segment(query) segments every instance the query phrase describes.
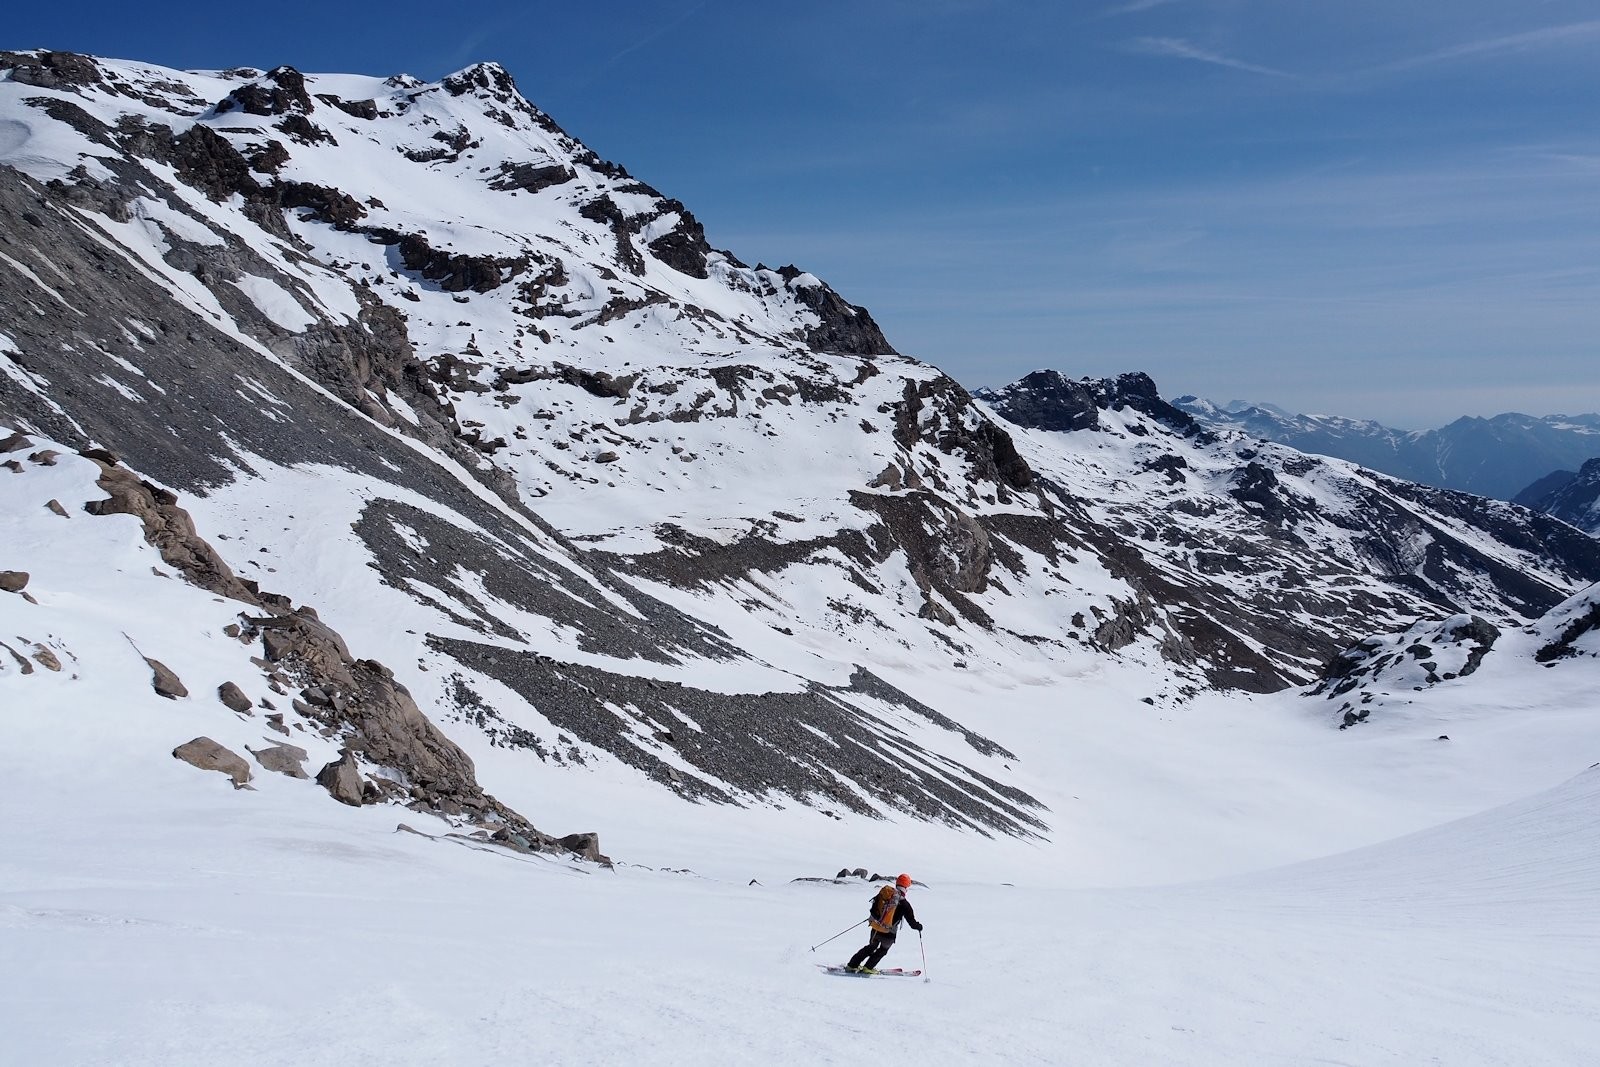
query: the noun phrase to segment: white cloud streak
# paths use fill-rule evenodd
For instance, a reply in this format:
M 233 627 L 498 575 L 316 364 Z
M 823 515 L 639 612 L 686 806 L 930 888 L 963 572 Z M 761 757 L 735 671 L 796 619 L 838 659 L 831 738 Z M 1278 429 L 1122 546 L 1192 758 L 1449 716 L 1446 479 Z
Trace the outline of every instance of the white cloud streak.
M 1127 0 L 1129 1 L 1106 9 L 1101 13 L 1102 17 L 1113 17 L 1141 12 L 1176 2 L 1178 0 Z
M 1380 69 L 1388 71 L 1397 71 L 1475 57 L 1484 57 L 1574 45 L 1593 40 L 1600 40 L 1600 19 L 1548 27 L 1460 44 L 1389 63 Z
M 1282 70 L 1252 63 L 1224 55 L 1201 47 L 1185 39 L 1166 37 L 1139 37 L 1128 43 L 1127 48 L 1133 52 L 1146 55 L 1176 58 L 1200 62 L 1249 73 L 1280 78 L 1294 78 L 1292 74 Z

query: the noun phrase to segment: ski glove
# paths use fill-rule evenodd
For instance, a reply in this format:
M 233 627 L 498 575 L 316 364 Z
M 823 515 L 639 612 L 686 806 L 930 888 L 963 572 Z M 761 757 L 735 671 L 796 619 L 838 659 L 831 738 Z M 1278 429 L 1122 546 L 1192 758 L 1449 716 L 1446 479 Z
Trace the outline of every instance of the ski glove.
M 919 922 L 912 922 L 911 924 L 916 931 L 920 934 L 924 928 L 923 924 Z

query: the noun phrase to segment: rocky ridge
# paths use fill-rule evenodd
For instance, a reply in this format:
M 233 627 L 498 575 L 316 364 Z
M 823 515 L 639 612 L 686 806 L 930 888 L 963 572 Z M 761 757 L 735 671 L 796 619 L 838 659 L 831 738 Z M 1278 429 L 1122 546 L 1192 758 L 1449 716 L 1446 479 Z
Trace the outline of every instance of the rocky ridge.
M 1274 663 L 1281 685 L 1308 680 L 1341 647 L 1339 635 L 1364 632 L 1370 620 L 1385 619 L 1400 629 L 1418 617 L 1478 612 L 1507 625 L 1519 625 L 1558 604 L 1600 564 L 1593 541 L 1539 513 L 1480 497 L 1398 481 L 1335 459 L 1312 456 L 1236 434 L 1217 434 L 1159 397 L 1155 384 L 1143 374 L 1071 381 L 1054 371 L 1041 371 L 1003 389 L 978 394 L 998 415 L 1031 429 L 1017 444 L 1041 478 L 1080 500 L 1100 528 L 1119 532 L 1134 545 L 1153 602 L 1190 606 L 1189 618 L 1223 622 Z M 1204 647 L 1206 631 L 1190 623 L 1190 646 Z M 1317 618 L 1317 627 L 1285 627 L 1285 618 Z M 1093 451 L 1063 446 L 1092 442 Z M 1252 673 L 1266 673 L 1247 658 Z

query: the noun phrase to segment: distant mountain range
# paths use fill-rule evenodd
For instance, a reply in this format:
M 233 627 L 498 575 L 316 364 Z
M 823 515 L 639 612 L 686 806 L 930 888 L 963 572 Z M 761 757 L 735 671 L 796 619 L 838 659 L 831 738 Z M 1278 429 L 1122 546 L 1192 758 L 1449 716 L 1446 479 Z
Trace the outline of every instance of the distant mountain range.
M 1546 512 L 1583 529 L 1596 536 L 1600 536 L 1600 458 L 1587 460 L 1577 472 L 1562 470 L 1554 472 L 1530 486 L 1514 498 L 1513 502 Z
M 1436 430 L 1402 431 L 1371 421 L 1332 416 L 1296 414 L 1270 404 L 1234 401 L 1223 406 L 1192 395 L 1176 398 L 1172 404 L 1214 430 L 1238 430 L 1311 453 L 1341 458 L 1407 480 L 1511 501 L 1554 471 L 1577 471 L 1586 461 L 1600 456 L 1600 414 L 1533 416 L 1516 413 L 1499 414 L 1490 418 L 1464 417 Z

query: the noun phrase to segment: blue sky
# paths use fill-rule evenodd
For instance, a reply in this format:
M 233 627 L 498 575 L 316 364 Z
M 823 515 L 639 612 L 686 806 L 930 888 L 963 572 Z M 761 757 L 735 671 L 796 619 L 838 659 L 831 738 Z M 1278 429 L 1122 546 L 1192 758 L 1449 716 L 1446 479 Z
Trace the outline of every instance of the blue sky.
M 380 5 L 280 3 L 253 9 L 83 3 L 10 13 L 6 47 L 53 47 L 189 67 L 272 66 L 436 78 L 481 58 L 502 61 L 527 96 L 574 134 L 695 211 L 713 243 L 751 262 L 801 264 L 871 310 L 899 349 L 937 364 L 970 386 L 1002 383 L 1046 365 L 1072 375 L 1148 370 L 1165 393 L 1255 399 L 1422 428 L 1465 414 L 1600 411 L 1600 3 L 1575 0 L 1109 0 L 1100 4 L 1017 0 L 819 0 L 787 5 L 729 1 L 445 4 L 401 1 Z

